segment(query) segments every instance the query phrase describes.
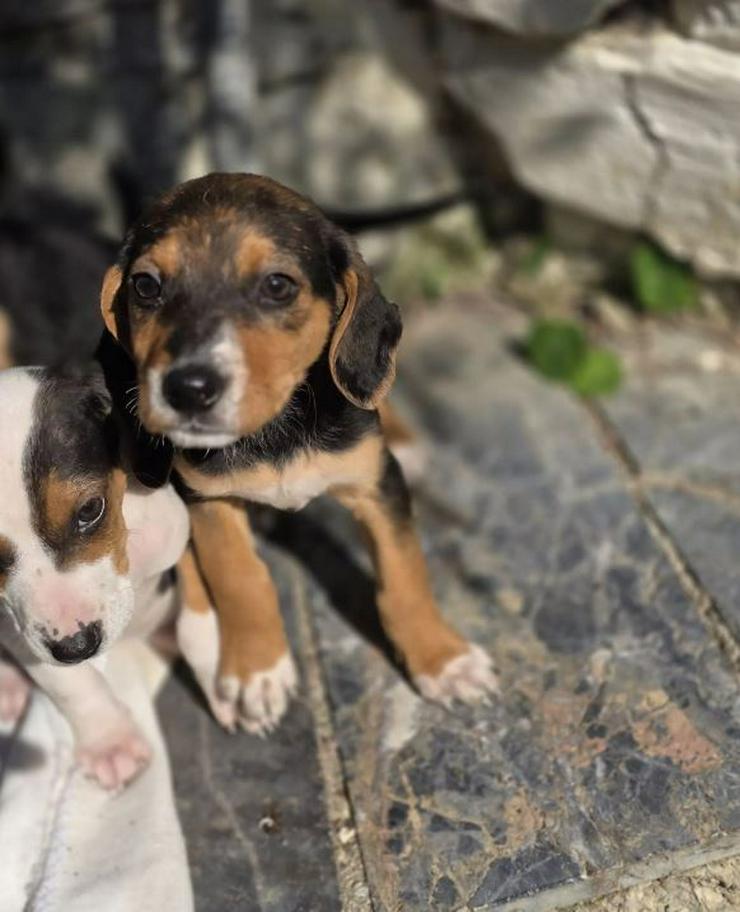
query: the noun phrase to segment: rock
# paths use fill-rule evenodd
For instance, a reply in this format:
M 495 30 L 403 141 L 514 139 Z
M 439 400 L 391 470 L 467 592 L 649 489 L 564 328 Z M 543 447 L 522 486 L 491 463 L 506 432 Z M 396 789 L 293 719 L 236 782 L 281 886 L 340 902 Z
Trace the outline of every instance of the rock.
M 549 0 L 476 0 L 437 0 L 438 4 L 458 14 L 485 21 L 493 25 L 519 34 L 543 36 L 565 36 L 582 30 L 594 24 L 609 10 L 623 4 L 624 0 L 560 0 L 556 3 Z
M 678 28 L 688 37 L 732 50 L 740 50 L 740 2 L 736 0 L 671 0 L 671 16 Z
M 736 116 L 740 99 L 740 58 L 734 53 L 680 37 L 660 27 L 632 31 L 625 25 L 587 34 L 563 48 L 529 44 L 448 19 L 443 35 L 447 67 L 446 83 L 455 98 L 487 127 L 504 152 L 514 176 L 529 190 L 548 201 L 560 203 L 620 227 L 647 231 L 674 255 L 690 261 L 704 275 L 740 277 L 740 200 L 736 191 L 740 177 L 740 123 Z
M 459 179 L 446 147 L 435 130 L 428 106 L 422 95 L 397 75 L 380 56 L 368 51 L 357 51 L 342 55 L 320 86 L 306 115 L 304 140 L 311 152 L 306 163 L 306 190 L 325 206 L 374 210 L 427 201 L 459 190 Z

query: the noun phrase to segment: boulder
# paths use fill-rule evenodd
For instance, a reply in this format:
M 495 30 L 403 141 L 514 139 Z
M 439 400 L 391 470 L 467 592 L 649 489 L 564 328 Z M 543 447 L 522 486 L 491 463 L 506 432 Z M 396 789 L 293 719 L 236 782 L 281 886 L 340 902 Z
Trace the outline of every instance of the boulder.
M 623 0 L 540 0 L 436 0 L 438 5 L 460 15 L 483 21 L 516 34 L 536 36 L 566 36 L 583 30 L 599 21 L 607 11 L 624 4 Z
M 740 49 L 740 0 L 671 0 L 671 13 L 672 19 L 682 33 L 688 37 L 736 51 Z
M 625 24 L 583 35 L 566 46 L 548 47 L 481 30 L 452 18 L 446 20 L 443 33 L 447 86 L 454 97 L 486 126 L 505 155 L 511 170 L 520 183 L 546 201 L 559 203 L 620 227 L 648 232 L 677 257 L 689 259 L 702 274 L 740 277 L 740 89 L 740 56 L 714 46 L 685 39 L 662 27 L 631 29 Z

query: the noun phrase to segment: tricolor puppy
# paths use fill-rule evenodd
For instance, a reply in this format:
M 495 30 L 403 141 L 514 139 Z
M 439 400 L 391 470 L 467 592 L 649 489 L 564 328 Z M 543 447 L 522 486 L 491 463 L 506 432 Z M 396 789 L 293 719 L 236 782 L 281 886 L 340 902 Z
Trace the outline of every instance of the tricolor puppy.
M 239 174 L 214 174 L 183 184 L 157 201 L 129 231 L 117 262 L 106 274 L 100 299 L 106 326 L 132 360 L 131 384 L 138 386 L 138 417 L 151 434 L 165 436 L 174 446 L 174 467 L 191 502 L 190 513 L 197 556 L 220 619 L 222 643 L 219 686 L 244 728 L 260 732 L 277 724 L 295 684 L 295 673 L 281 622 L 276 591 L 265 566 L 257 554 L 241 500 L 265 503 L 284 509 L 299 509 L 317 495 L 329 493 L 352 511 L 368 534 L 379 580 L 378 602 L 384 627 L 421 694 L 444 703 L 482 699 L 496 684 L 487 655 L 457 634 L 441 617 L 431 590 L 403 476 L 382 435 L 377 410 L 392 383 L 401 324 L 398 308 L 383 296 L 350 238 L 305 198 L 264 177 Z
M 189 536 L 188 512 L 169 484 L 151 492 L 127 476 L 116 418 L 98 365 L 61 369 L 13 368 L 0 374 L 0 644 L 16 661 L 0 663 L 0 716 L 12 719 L 22 714 L 29 690 L 21 668 L 47 692 L 71 724 L 82 768 L 107 788 L 118 787 L 133 777 L 146 762 L 150 752 L 127 712 L 95 665 L 97 656 L 124 634 L 146 636 L 162 624 L 177 608 L 177 588 L 171 571 L 183 554 Z

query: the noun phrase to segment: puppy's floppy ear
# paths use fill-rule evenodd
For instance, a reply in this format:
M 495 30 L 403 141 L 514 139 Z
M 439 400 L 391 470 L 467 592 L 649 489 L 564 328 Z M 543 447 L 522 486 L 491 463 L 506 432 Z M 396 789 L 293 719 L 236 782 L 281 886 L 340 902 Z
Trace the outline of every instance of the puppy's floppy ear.
M 118 265 L 110 266 L 104 275 L 100 297 L 100 308 L 106 328 L 115 338 L 119 337 L 116 303 L 117 297 L 122 281 L 122 271 Z
M 402 328 L 399 310 L 396 304 L 387 300 L 380 291 L 369 268 L 360 255 L 351 239 L 343 233 L 337 232 L 329 241 L 329 257 L 336 283 L 344 290 L 344 304 L 333 332 L 329 352 L 329 365 L 334 382 L 346 398 L 356 406 L 369 410 L 375 409 L 388 392 L 395 377 L 395 359 Z
M 104 331 L 96 352 L 96 357 L 105 378 L 105 384 L 110 393 L 112 403 L 122 431 L 121 447 L 125 447 L 128 460 L 137 479 L 146 487 L 158 488 L 167 483 L 172 468 L 174 449 L 169 440 L 153 436 L 141 426 L 131 409 L 133 391 L 137 388 L 136 372 L 132 361 L 109 332 Z

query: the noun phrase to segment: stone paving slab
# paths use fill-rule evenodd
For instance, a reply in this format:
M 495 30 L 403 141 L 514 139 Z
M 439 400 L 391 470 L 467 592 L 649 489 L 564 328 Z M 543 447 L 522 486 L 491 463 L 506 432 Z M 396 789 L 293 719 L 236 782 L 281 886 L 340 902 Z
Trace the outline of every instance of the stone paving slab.
M 604 453 L 582 408 L 556 389 L 541 384 L 516 363 L 497 331 L 494 313 L 459 311 L 425 315 L 406 335 L 401 390 L 435 446 L 420 498 L 424 534 L 438 592 L 447 612 L 467 634 L 490 649 L 498 666 L 505 696 L 494 708 L 453 714 L 422 704 L 381 650 L 370 646 L 330 606 L 321 586 L 311 592 L 339 742 L 376 909 L 555 909 L 631 882 L 697 863 L 706 853 L 740 851 L 740 753 L 737 685 L 677 578 L 634 506 L 612 457 Z M 328 568 L 334 551 L 308 535 L 307 564 Z M 320 518 L 334 520 L 335 542 L 349 540 L 340 517 L 325 509 Z
M 717 601 L 718 610 L 736 637 L 740 637 L 740 412 L 740 353 L 730 344 L 694 330 L 672 330 L 654 327 L 647 330 L 640 346 L 626 348 L 627 382 L 621 394 L 605 403 L 606 414 L 634 456 L 636 480 L 710 595 Z
M 737 682 L 670 562 L 647 528 L 613 455 L 605 451 L 587 411 L 562 391 L 537 381 L 511 354 L 505 315 L 481 302 L 463 301 L 409 321 L 403 352 L 400 394 L 431 444 L 432 458 L 417 498 L 424 540 L 438 594 L 448 615 L 465 633 L 491 650 L 499 670 L 504 697 L 493 706 L 450 713 L 419 701 L 393 660 L 378 625 L 367 562 L 346 515 L 322 502 L 297 515 L 274 515 L 266 529 L 294 645 L 303 669 L 303 699 L 270 741 L 222 735 L 174 682 L 163 698 L 180 806 L 193 862 L 200 909 L 421 910 L 553 910 L 740 851 L 740 705 Z M 278 840 L 258 828 L 267 808 L 276 808 L 282 822 Z
M 293 705 L 280 728 L 268 739 L 223 732 L 193 696 L 192 684 L 181 675 L 169 681 L 157 704 L 171 755 L 178 811 L 184 829 L 193 878 L 197 912 L 334 912 L 341 908 L 323 778 L 319 760 L 312 711 L 305 693 Z M 292 637 L 296 638 L 286 574 L 278 574 L 282 601 Z M 297 649 L 299 666 L 303 652 Z

